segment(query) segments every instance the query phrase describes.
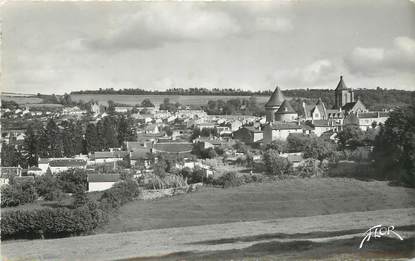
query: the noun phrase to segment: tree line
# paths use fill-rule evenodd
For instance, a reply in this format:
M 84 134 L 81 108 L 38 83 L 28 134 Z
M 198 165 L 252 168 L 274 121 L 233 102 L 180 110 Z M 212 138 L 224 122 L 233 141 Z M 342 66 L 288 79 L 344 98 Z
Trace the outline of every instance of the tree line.
M 33 123 L 28 126 L 25 133 L 25 139 L 21 148 L 12 144 L 7 144 L 3 143 L 3 147 L 1 155 L 2 159 L 2 166 L 15 166 L 19 165 L 23 167 L 36 166 L 39 158 L 49 158 L 70 157 L 80 154 L 86 154 L 91 152 L 107 150 L 107 149 L 122 146 L 123 142 L 135 140 L 135 130 L 131 123 L 133 121 L 123 116 L 108 116 L 103 118 L 96 123 L 87 123 L 80 121 L 63 121 L 58 124 L 54 119 L 50 119 L 44 128 L 41 123 Z

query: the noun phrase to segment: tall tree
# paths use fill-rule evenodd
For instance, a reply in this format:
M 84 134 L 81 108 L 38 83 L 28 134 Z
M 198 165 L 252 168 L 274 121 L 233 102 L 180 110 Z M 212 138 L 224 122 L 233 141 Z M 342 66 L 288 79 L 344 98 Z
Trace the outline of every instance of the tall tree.
M 63 151 L 63 144 L 61 134 L 57 125 L 53 119 L 50 119 L 47 124 L 45 133 L 47 138 L 48 144 L 48 153 L 49 157 L 62 157 Z
M 116 133 L 117 128 L 115 119 L 111 117 L 105 117 L 103 120 L 103 125 L 105 144 L 104 148 L 111 148 L 118 147 L 117 132 Z
M 33 128 L 32 124 L 30 124 L 27 129 L 25 134 L 25 138 L 23 146 L 23 149 L 26 157 L 27 163 L 30 166 L 37 166 L 38 162 L 39 154 L 39 137 L 35 132 Z
M 97 131 L 97 127 L 93 124 L 91 123 L 87 125 L 87 126 L 85 134 L 86 148 L 87 152 L 92 152 L 99 151 L 100 149 L 99 140 Z
M 409 107 L 397 109 L 391 113 L 389 118 L 385 123 L 384 127 L 382 126 L 377 138 L 376 136 L 373 155 L 375 160 L 375 167 L 377 168 L 377 172 L 383 175 L 383 177 L 391 179 L 399 180 L 410 186 L 415 187 L 415 106 L 409 106 Z

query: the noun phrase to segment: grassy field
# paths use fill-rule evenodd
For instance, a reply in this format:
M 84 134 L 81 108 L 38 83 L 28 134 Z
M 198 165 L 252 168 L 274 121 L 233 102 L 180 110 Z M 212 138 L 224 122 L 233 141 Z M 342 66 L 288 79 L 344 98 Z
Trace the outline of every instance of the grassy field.
M 171 102 L 178 102 L 184 105 L 203 105 L 207 104 L 208 100 L 227 100 L 235 98 L 245 99 L 249 99 L 249 96 L 227 96 L 191 95 L 186 96 L 184 95 L 115 95 L 93 94 L 71 94 L 71 99 L 74 101 L 79 101 L 81 100 L 86 101 L 93 100 L 97 101 L 102 104 L 107 104 L 107 100 L 111 100 L 117 103 L 133 105 L 140 104 L 144 99 L 148 98 L 156 105 L 162 104 L 165 98 L 169 98 Z M 257 99 L 258 103 L 265 103 L 269 98 L 269 96 L 258 96 Z
M 367 182 L 353 179 L 335 178 L 322 178 L 320 179 L 300 179 L 284 180 L 263 184 L 258 183 L 245 185 L 238 187 L 225 189 L 209 187 L 204 187 L 199 192 L 151 201 L 136 201 L 128 203 L 121 208 L 119 213 L 111 217 L 110 223 L 99 232 L 107 232 L 111 233 L 175 227 L 225 223 L 229 222 L 261 220 L 290 217 L 300 217 L 359 211 L 365 211 L 383 209 L 415 207 L 415 189 L 389 186 L 386 182 L 377 181 Z

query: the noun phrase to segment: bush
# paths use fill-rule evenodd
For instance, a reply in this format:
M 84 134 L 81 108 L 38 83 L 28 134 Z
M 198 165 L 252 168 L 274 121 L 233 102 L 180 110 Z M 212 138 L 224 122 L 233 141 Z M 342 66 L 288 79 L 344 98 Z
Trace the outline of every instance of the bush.
M 90 232 L 98 226 L 107 222 L 108 218 L 107 214 L 97 208 L 95 203 L 91 203 L 79 208 L 73 210 L 66 208 L 48 208 L 29 210 L 22 210 L 6 211 L 2 213 L 1 232 L 2 230 L 2 239 L 15 238 L 55 237 L 61 237 L 73 235 L 77 235 Z
M 33 202 L 37 197 L 34 185 L 31 181 L 23 181 L 25 182 L 13 183 L 9 185 L 4 185 L 1 189 L 1 207 L 7 207 L 16 206 L 24 204 Z
M 132 200 L 138 196 L 140 192 L 138 183 L 133 180 L 125 180 L 116 183 L 109 189 L 104 192 L 100 199 L 101 207 L 106 210 L 117 209 L 122 205 Z
M 227 172 L 219 178 L 216 184 L 219 184 L 223 186 L 224 188 L 231 187 L 239 186 L 243 184 L 243 178 L 238 177 L 236 172 Z
M 42 197 L 46 200 L 58 200 L 63 199 L 64 195 L 62 191 L 59 187 L 58 181 L 57 181 L 56 177 L 49 173 L 46 174 L 41 176 L 35 177 L 35 186 L 36 192 L 38 196 Z
M 70 170 L 59 173 L 56 177 L 59 184 L 59 186 L 64 192 L 69 193 L 75 193 L 81 187 L 86 188 L 87 186 L 87 175 L 85 170 L 79 169 L 70 169 Z
M 273 149 L 269 149 L 264 153 L 263 158 L 264 164 L 268 174 L 271 175 L 281 177 L 288 175 L 291 171 L 291 165 L 288 160 L 287 158 L 281 157 L 279 156 L 279 152 Z

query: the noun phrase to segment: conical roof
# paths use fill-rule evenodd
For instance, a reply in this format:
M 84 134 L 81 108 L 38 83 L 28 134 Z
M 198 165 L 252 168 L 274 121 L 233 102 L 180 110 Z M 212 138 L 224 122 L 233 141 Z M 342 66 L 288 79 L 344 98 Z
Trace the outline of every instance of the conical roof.
M 267 103 L 266 102 L 265 107 L 274 107 L 279 106 L 284 102 L 285 98 L 281 91 L 279 87 L 277 86 Z
M 291 105 L 288 100 L 284 100 L 284 101 L 279 108 L 276 113 L 281 114 L 283 114 L 296 113 L 296 112 Z
M 346 90 L 348 89 L 343 80 L 343 76 L 340 76 L 340 79 L 338 84 L 335 90 L 338 91 L 342 90 Z

